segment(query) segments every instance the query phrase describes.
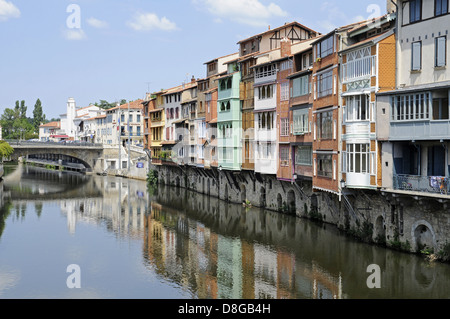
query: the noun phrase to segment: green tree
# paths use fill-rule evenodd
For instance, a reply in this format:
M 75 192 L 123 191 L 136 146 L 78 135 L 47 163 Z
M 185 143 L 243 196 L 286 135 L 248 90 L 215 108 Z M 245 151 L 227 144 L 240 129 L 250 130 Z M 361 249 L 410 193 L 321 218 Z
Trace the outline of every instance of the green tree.
M 109 109 L 113 108 L 117 106 L 117 102 L 113 102 L 111 103 L 105 100 L 100 100 L 100 101 L 93 104 L 94 105 L 106 110 Z M 127 103 L 127 100 L 125 99 L 121 99 L 119 103 L 121 105 L 123 105 Z
M 27 107 L 24 100 L 22 100 L 20 106 L 20 118 L 22 119 L 26 119 Z
M 14 130 L 13 126 L 16 119 L 16 113 L 15 109 L 6 108 L 1 116 L 0 123 L 3 129 L 3 138 L 7 139 L 11 139 L 11 135 L 12 135 Z
M 2 158 L 6 158 L 10 156 L 14 151 L 14 149 L 5 141 L 0 141 L 0 157 Z
M 34 107 L 33 114 L 33 121 L 32 119 L 34 129 L 37 133 L 39 130 L 39 126 L 43 123 L 45 122 L 45 115 L 43 112 L 42 104 L 39 98 L 37 100 Z
M 14 113 L 14 117 L 17 118 L 20 116 L 20 102 L 18 99 L 15 103 Z

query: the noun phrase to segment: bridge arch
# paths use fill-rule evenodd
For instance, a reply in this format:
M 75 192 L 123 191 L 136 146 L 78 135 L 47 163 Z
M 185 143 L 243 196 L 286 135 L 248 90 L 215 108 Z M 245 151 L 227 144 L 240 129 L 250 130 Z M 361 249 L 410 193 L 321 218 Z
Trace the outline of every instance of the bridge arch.
M 57 154 L 50 153 L 46 154 L 29 154 L 26 159 L 27 162 L 32 162 L 45 164 L 45 163 L 57 165 L 65 168 L 69 170 L 86 171 L 92 171 L 93 167 L 85 161 L 79 158 L 67 155 L 61 154 Z
M 21 142 L 9 143 L 14 148 L 14 152 L 11 157 L 11 160 L 16 161 L 20 158 L 37 161 L 41 160 L 51 165 L 62 166 L 71 170 L 75 170 L 83 172 L 92 172 L 96 165 L 97 161 L 103 157 L 103 146 L 101 145 L 86 143 L 79 143 L 65 144 L 46 142 L 33 142 L 33 143 L 21 141 Z

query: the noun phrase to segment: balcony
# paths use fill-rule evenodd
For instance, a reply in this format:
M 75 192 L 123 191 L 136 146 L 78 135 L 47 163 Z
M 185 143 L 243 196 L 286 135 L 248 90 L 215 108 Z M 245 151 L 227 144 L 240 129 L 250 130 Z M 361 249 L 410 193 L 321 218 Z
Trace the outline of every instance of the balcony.
M 447 140 L 450 135 L 450 120 L 437 120 L 433 121 L 427 120 L 412 120 L 410 121 L 392 121 L 390 127 L 390 140 L 395 140 L 399 141 L 404 140 Z
M 393 186 L 395 190 L 426 193 L 439 194 L 447 195 L 450 190 L 450 178 L 446 177 L 436 176 L 425 176 L 403 175 L 394 175 L 393 179 Z
M 123 138 L 127 138 L 128 136 L 133 137 L 140 137 L 142 136 L 141 132 L 134 133 L 130 133 L 122 132 L 121 135 Z
M 259 141 L 276 141 L 277 139 L 277 129 L 275 128 L 271 129 L 255 129 L 254 132 L 254 139 L 256 142 Z
M 354 60 L 342 65 L 343 83 L 345 83 L 364 79 L 365 78 L 373 76 L 376 74 L 376 56 L 365 57 L 360 59 Z
M 277 74 L 278 70 L 276 69 L 270 69 L 272 70 L 267 70 L 267 71 L 255 73 L 255 85 L 257 85 L 265 83 L 272 83 L 276 81 L 277 79 Z
M 162 159 L 160 158 L 152 158 L 151 161 L 152 164 L 155 165 L 162 165 Z
M 219 90 L 218 96 L 218 100 L 230 99 L 235 98 L 235 99 L 239 99 L 240 95 L 240 91 L 238 86 L 237 88 L 233 88 L 225 90 Z

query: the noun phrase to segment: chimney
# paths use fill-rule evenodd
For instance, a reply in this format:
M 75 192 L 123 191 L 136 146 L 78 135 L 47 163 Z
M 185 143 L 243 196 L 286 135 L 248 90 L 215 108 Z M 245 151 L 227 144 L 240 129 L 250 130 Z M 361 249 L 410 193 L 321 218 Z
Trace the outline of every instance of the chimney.
M 283 38 L 281 41 L 281 57 L 291 56 L 291 42 L 287 37 L 283 37 Z
M 195 76 L 192 76 L 191 81 L 191 83 L 195 83 L 196 81 Z
M 399 3 L 398 2 L 397 0 L 387 0 L 387 13 L 390 14 L 396 11 L 396 6 L 394 5 Z M 396 4 L 392 3 L 395 2 L 395 3 Z

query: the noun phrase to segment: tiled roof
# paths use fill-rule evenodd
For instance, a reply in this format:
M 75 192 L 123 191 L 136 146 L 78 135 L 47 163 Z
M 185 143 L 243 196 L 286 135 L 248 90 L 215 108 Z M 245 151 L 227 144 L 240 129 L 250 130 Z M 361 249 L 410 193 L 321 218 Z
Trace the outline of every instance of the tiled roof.
M 142 102 L 145 102 L 141 99 L 134 101 L 129 103 L 129 108 L 132 109 L 142 109 L 143 107 Z M 120 106 L 109 109 L 108 111 L 112 110 L 121 109 L 128 109 L 128 103 L 126 104 L 120 105 Z
M 39 126 L 42 127 L 51 127 L 60 128 L 61 124 L 61 122 L 57 121 L 59 122 L 54 121 L 56 122 L 50 122 Z

